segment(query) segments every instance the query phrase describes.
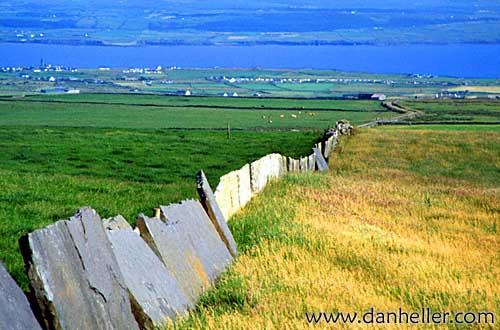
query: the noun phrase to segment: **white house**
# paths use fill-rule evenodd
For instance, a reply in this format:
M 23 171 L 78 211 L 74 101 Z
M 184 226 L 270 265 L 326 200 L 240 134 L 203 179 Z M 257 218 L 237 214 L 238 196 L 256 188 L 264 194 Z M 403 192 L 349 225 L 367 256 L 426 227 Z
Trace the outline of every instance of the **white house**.
M 376 93 L 371 96 L 371 99 L 382 101 L 385 101 L 387 97 L 386 96 L 385 94 Z

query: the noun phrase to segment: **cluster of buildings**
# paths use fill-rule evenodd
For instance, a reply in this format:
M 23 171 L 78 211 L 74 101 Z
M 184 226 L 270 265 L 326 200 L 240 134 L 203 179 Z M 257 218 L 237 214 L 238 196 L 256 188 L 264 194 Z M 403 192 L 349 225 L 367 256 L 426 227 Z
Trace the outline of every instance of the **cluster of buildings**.
M 359 93 L 357 94 L 344 94 L 342 98 L 344 99 L 351 100 L 371 100 L 384 101 L 388 98 L 385 94 L 379 93 L 373 93 L 375 94 L 369 93 Z
M 346 84 L 351 83 L 358 83 L 381 84 L 386 84 L 390 85 L 395 83 L 395 81 L 389 80 L 368 79 L 354 78 L 356 79 L 344 78 L 275 78 L 253 77 L 236 77 L 216 76 L 212 76 L 207 78 L 207 80 L 215 81 L 219 82 L 236 83 L 290 83 L 294 84 L 313 83 L 342 83 Z
M 169 71 L 181 69 L 180 68 L 176 66 L 172 66 L 166 69 L 159 65 L 155 68 L 131 68 L 122 70 L 122 73 L 131 74 L 141 74 L 154 75 L 163 74 L 165 70 L 171 70 Z
M 28 40 L 39 39 L 44 37 L 45 36 L 44 33 L 38 33 L 28 32 L 20 31 L 22 32 L 17 32 L 16 37 L 20 42 L 27 42 Z

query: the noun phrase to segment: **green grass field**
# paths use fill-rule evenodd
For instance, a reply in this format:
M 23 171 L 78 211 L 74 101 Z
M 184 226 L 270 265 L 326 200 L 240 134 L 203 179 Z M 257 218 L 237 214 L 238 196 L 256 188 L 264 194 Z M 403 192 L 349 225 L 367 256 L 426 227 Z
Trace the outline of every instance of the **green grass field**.
M 436 100 L 414 101 L 403 101 L 402 104 L 411 108 L 423 111 L 423 115 L 415 119 L 415 121 L 427 121 L 431 122 L 436 121 L 445 121 L 476 122 L 500 122 L 500 100 L 476 99 L 478 100 Z
M 399 307 L 409 313 L 428 307 L 434 312 L 494 312 L 497 323 L 500 310 L 500 268 L 499 249 L 500 208 L 499 187 L 500 132 L 496 130 L 454 130 L 454 125 L 440 130 L 392 127 L 362 130 L 340 144 L 330 162 L 330 173 L 290 174 L 281 181 L 269 186 L 229 223 L 240 250 L 239 259 L 214 289 L 203 296 L 196 312 L 169 329 L 312 329 L 367 329 L 375 326 L 341 323 L 328 325 L 324 321 L 313 326 L 306 322 L 306 313 L 337 312 L 363 313 L 373 307 L 378 312 L 397 312 Z M 422 324 L 414 327 L 429 329 L 496 329 L 490 324 L 461 325 L 448 323 L 443 325 Z M 386 329 L 408 329 L 410 325 L 388 323 L 374 327 Z
M 389 118 L 394 114 L 381 107 L 379 102 L 371 101 L 305 100 L 282 99 L 179 97 L 138 95 L 118 95 L 34 96 L 16 99 L 6 98 L 0 101 L 0 126 L 12 126 L 93 127 L 148 128 L 154 129 L 163 128 L 226 128 L 228 121 L 232 128 L 245 129 L 321 129 L 333 125 L 340 119 L 346 119 L 356 124 L 379 118 Z

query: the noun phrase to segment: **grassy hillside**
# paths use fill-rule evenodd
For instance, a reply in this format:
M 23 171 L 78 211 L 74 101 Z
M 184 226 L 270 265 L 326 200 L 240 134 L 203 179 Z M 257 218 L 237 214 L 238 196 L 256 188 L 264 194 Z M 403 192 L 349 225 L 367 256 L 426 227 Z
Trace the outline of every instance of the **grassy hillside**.
M 403 310 L 412 312 L 428 306 L 433 311 L 465 312 L 490 311 L 500 315 L 500 254 L 500 171 L 500 131 L 409 130 L 390 127 L 363 131 L 340 145 L 331 163 L 331 171 L 326 174 L 304 174 L 290 175 L 267 189 L 229 223 L 242 254 L 229 273 L 222 278 L 217 288 L 204 296 L 196 313 L 173 328 L 178 329 L 204 328 L 211 329 L 307 329 L 305 312 L 363 312 L 372 307 L 381 312 Z M 323 321 L 320 328 L 353 329 L 353 325 L 326 325 Z M 383 329 L 402 329 L 401 325 L 386 324 Z M 474 329 L 493 329 L 485 324 L 475 325 Z M 448 323 L 448 329 L 467 328 Z

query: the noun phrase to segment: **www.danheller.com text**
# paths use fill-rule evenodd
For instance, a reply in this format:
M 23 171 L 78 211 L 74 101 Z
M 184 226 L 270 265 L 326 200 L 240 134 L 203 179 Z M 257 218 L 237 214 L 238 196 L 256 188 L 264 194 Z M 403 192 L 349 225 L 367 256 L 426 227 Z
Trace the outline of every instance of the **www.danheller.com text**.
M 453 312 L 449 311 L 433 311 L 431 308 L 425 307 L 418 311 L 404 311 L 401 307 L 396 311 L 378 311 L 372 307 L 367 311 L 359 313 L 357 312 L 309 312 L 305 315 L 308 323 L 315 324 L 324 322 L 330 324 L 341 323 L 348 324 L 352 324 L 356 323 L 361 324 L 495 324 L 495 316 L 494 312 L 484 311 Z

